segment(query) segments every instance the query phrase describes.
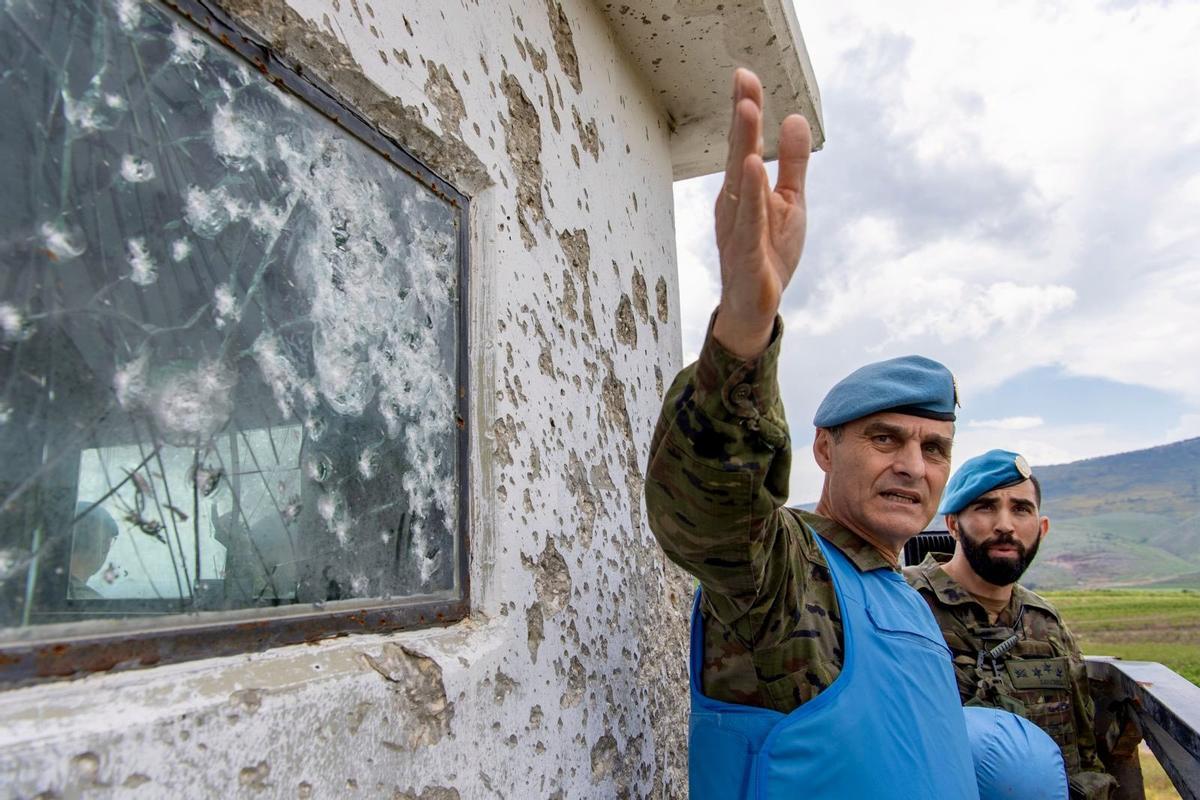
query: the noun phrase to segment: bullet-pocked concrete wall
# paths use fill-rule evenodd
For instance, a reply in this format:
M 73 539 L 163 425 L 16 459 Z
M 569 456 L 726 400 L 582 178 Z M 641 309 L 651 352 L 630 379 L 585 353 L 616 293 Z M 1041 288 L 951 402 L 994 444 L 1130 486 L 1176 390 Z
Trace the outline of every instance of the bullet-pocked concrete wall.
M 343 99 L 471 196 L 472 514 L 470 524 L 473 616 L 449 628 L 363 636 L 0 692 L 0 793 L 20 797 L 302 797 L 484 798 L 683 797 L 686 793 L 686 621 L 690 582 L 663 559 L 644 522 L 643 466 L 661 394 L 680 362 L 668 127 L 647 85 L 626 61 L 600 13 L 585 0 L 411 2 L 348 0 L 220 0 L 219 5 L 343 95 Z

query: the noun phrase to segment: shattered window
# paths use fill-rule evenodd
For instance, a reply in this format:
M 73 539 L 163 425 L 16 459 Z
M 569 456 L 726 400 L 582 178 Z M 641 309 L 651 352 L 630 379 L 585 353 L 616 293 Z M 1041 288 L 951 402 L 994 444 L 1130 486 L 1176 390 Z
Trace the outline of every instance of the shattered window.
M 0 624 L 10 638 L 44 623 L 259 608 L 272 615 L 271 607 L 458 596 L 461 588 L 462 396 L 462 249 L 465 203 L 432 177 L 371 147 L 164 5 L 136 0 L 6 0 L 0 6 L 0 309 Z

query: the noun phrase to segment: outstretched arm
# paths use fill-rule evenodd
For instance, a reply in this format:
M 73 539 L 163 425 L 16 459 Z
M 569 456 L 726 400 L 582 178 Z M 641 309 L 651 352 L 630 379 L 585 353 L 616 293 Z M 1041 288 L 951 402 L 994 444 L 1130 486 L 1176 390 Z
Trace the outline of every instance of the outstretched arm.
M 780 297 L 798 263 L 805 233 L 804 180 L 811 139 L 807 123 L 799 114 L 788 117 L 781 127 L 779 181 L 771 190 L 762 159 L 762 90 L 756 75 L 739 69 L 734 78 L 733 113 L 725 184 L 716 202 L 715 217 L 722 278 L 722 300 L 698 362 L 682 370 L 668 391 L 652 444 L 645 488 L 651 528 L 668 556 L 702 581 L 713 612 L 728 625 L 760 605 L 759 599 L 787 590 L 796 538 L 786 534 L 787 519 L 780 509 L 787 496 L 790 461 L 789 440 L 775 374 L 779 343 L 776 320 Z M 767 604 L 778 612 L 784 603 Z

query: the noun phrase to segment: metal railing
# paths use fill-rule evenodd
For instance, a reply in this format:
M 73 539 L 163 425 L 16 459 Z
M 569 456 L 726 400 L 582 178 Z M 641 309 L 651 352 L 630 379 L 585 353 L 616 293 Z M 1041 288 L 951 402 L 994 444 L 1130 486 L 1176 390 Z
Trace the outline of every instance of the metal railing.
M 1101 760 L 1121 784 L 1113 800 L 1144 800 L 1145 796 L 1137 745 L 1144 740 L 1160 763 L 1183 800 L 1200 800 L 1200 688 L 1161 664 L 1154 662 L 1126 661 L 1104 657 L 1087 657 L 1090 690 L 1096 706 L 1096 737 Z

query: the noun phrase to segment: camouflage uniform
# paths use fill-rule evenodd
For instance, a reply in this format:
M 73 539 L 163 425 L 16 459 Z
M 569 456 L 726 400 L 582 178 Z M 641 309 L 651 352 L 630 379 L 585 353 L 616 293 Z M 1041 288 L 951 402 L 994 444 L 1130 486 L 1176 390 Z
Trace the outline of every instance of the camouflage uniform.
M 881 554 L 847 529 L 823 517 L 781 506 L 788 493 L 790 441 L 776 379 L 782 324 L 778 321 L 769 347 L 756 361 L 742 361 L 726 351 L 709 335 L 698 361 L 680 372 L 668 391 L 651 446 L 645 491 L 651 527 L 668 557 L 700 580 L 703 590 L 702 612 L 705 642 L 702 689 L 712 699 L 790 712 L 831 684 L 841 671 L 843 660 L 842 624 L 828 566 L 814 539 L 814 530 L 843 552 L 859 570 L 895 569 Z
M 1003 708 L 1024 716 L 1046 731 L 1060 746 L 1070 778 L 1071 798 L 1108 798 L 1117 783 L 1104 770 L 1097 757 L 1093 727 L 1094 705 L 1089 693 L 1085 666 L 1078 648 L 1056 609 L 1045 599 L 1017 584 L 1009 605 L 992 624 L 984 607 L 940 567 L 950 556 L 930 554 L 920 565 L 904 568 L 905 577 L 928 603 L 952 653 L 960 695 L 964 704 Z M 989 657 L 988 653 L 1015 636 L 1015 643 L 1005 652 Z

